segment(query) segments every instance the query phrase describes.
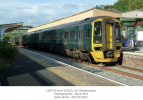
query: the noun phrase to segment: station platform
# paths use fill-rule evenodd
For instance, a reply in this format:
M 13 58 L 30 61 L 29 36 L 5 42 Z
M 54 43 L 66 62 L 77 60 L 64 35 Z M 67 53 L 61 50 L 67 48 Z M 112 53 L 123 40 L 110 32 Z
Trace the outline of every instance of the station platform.
M 122 47 L 122 50 L 120 51 L 125 52 L 138 52 L 143 53 L 143 47 Z
M 119 57 L 119 63 L 124 66 L 127 66 L 139 69 L 143 69 L 143 47 L 122 47 L 120 59 Z
M 35 53 L 22 48 L 18 47 L 20 53 L 18 55 L 18 61 L 20 62 L 14 62 L 14 64 L 12 64 L 12 69 L 2 70 L 0 70 L 0 85 L 3 86 L 121 86 L 121 84 L 111 81 L 106 79 L 78 69 L 64 64 L 59 62 L 55 60 L 53 60 L 41 55 L 39 55 Z

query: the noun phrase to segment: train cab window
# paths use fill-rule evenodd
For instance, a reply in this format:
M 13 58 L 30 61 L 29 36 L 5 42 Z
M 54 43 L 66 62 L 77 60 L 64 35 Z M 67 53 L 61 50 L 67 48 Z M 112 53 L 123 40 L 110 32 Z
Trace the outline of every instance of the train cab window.
M 71 31 L 70 34 L 70 39 L 76 39 L 75 31 Z
M 65 32 L 64 35 L 64 39 L 68 39 L 68 32 Z
M 121 31 L 120 33 L 120 27 L 119 23 L 116 23 L 116 43 L 120 43 L 121 41 L 121 33 L 120 35 Z
M 61 33 L 63 32 L 59 33 L 59 39 L 63 39 L 63 33 Z
M 94 25 L 94 42 L 95 44 L 99 44 L 102 43 L 102 32 L 101 21 L 97 21 L 99 22 L 95 22 Z
M 86 29 L 86 38 L 90 38 L 90 29 Z

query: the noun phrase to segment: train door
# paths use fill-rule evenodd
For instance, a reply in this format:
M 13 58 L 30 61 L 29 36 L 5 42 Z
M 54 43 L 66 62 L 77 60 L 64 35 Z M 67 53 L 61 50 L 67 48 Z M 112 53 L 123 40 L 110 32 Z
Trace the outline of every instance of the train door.
M 104 51 L 109 50 L 116 50 L 116 22 L 113 20 L 109 19 L 105 19 L 104 21 L 103 19 L 102 26 L 102 34 L 103 32 L 102 40 L 102 44 L 103 42 L 102 47 Z
M 81 51 L 83 48 L 83 25 L 80 25 L 79 28 L 78 41 L 78 46 Z
M 112 37 L 112 24 L 106 24 L 106 33 L 107 33 L 106 37 L 107 49 L 112 49 L 112 42 L 113 44 Z
M 64 48 L 66 49 L 70 48 L 68 46 L 69 38 L 70 28 L 65 28 L 64 37 Z

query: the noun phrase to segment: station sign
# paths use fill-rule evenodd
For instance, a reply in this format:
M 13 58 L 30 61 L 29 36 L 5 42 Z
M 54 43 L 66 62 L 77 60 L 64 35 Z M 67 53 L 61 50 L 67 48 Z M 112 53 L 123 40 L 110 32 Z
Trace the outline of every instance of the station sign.
M 132 22 L 123 22 L 123 26 L 132 26 Z

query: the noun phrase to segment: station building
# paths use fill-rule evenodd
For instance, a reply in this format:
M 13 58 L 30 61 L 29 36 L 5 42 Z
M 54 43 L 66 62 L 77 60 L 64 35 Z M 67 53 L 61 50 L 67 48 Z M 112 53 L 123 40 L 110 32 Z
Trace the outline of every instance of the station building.
M 91 9 L 89 9 L 73 15 L 57 20 L 53 21 L 54 22 L 47 23 L 43 25 L 38 26 L 28 30 L 28 32 L 32 32 L 48 28 L 64 24 L 73 22 L 81 20 L 92 17 L 101 16 L 109 16 L 113 17 L 117 19 L 121 22 L 121 31 L 123 32 L 121 32 L 123 36 L 123 39 L 131 39 L 132 34 L 136 34 L 136 31 L 141 30 L 142 30 L 143 26 L 143 9 L 134 10 L 132 11 L 122 13 L 119 11 L 113 8 L 110 8 L 105 10 L 101 10 L 93 8 Z
M 105 10 L 101 10 L 93 8 L 91 9 L 89 9 L 79 13 L 66 17 L 52 22 L 42 25 L 38 26 L 39 27 L 35 27 L 33 28 L 28 30 L 28 32 L 32 32 L 48 28 L 64 24 L 78 21 L 83 20 L 87 18 L 99 16 L 111 16 L 112 14 L 112 17 L 118 17 L 118 18 L 122 17 L 122 13 L 118 13 L 110 11 Z
M 4 35 L 9 34 L 24 34 L 28 33 L 28 30 L 34 27 L 30 26 L 22 26 L 20 27 L 19 27 L 12 31 L 4 33 Z
M 17 28 L 23 26 L 23 22 L 18 22 L 20 23 L 16 23 L 4 24 L 0 24 L 0 40 L 3 40 L 3 37 L 4 33 L 11 32 L 15 30 Z
M 122 28 L 121 26 L 123 38 L 130 39 L 131 39 L 132 35 L 132 34 L 136 34 L 137 31 L 142 31 L 143 29 L 143 9 L 137 9 L 139 10 L 135 10 L 127 12 L 122 13 L 122 18 L 120 18 L 120 22 L 122 23 Z

